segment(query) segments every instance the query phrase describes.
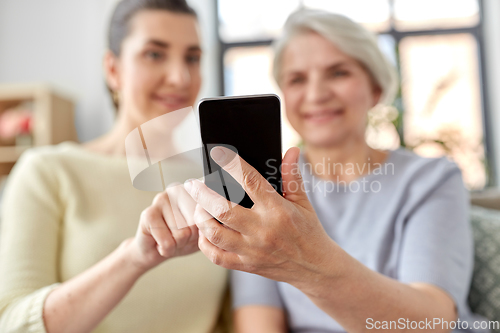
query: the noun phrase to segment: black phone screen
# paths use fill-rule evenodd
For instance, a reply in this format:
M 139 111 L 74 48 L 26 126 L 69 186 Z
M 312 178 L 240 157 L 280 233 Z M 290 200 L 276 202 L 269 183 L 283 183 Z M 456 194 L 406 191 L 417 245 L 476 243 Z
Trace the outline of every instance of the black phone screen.
M 235 200 L 228 189 L 230 183 L 234 186 L 235 180 L 215 163 L 210 156 L 210 151 L 214 146 L 221 145 L 236 151 L 245 161 L 256 169 L 273 187 L 282 196 L 281 165 L 282 154 L 281 145 L 281 123 L 280 100 L 276 95 L 260 95 L 256 96 L 226 97 L 202 100 L 198 106 L 203 153 L 203 166 L 206 185 L 229 200 L 247 208 L 251 208 L 253 203 L 246 193 L 242 192 L 242 199 Z

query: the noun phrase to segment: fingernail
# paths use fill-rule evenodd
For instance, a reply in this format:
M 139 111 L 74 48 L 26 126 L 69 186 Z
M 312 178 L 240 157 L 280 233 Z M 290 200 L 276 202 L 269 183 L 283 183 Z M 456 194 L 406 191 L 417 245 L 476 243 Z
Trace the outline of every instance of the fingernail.
M 192 188 L 192 183 L 193 179 L 189 179 L 184 182 L 184 187 L 187 192 L 190 193 Z
M 226 154 L 225 153 L 222 149 L 218 147 L 215 147 L 211 149 L 211 157 L 217 162 L 223 162 L 225 158 Z

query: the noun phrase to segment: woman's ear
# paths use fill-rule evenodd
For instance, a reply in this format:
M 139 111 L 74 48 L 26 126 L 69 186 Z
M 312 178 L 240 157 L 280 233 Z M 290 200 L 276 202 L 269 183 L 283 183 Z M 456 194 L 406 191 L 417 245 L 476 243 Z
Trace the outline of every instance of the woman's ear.
M 382 93 L 382 88 L 381 90 L 380 86 L 377 85 L 373 87 L 373 105 L 372 107 L 376 106 L 380 101 Z
M 119 59 L 112 51 L 108 50 L 104 56 L 103 63 L 105 78 L 108 86 L 111 90 L 116 92 L 120 90 L 121 86 L 120 81 Z

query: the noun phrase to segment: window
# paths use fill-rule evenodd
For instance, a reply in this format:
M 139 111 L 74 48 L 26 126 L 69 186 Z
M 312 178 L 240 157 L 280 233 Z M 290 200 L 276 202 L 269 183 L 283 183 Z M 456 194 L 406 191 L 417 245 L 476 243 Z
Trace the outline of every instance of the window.
M 223 69 L 223 91 L 225 95 L 235 95 L 265 93 L 280 93 L 271 76 L 272 59 L 271 40 L 278 36 L 285 21 L 289 14 L 301 7 L 321 9 L 346 15 L 378 35 L 379 46 L 400 71 L 401 92 L 393 106 L 379 107 L 370 111 L 366 139 L 371 146 L 382 149 L 395 149 L 401 144 L 424 156 L 449 156 L 461 167 L 466 185 L 471 189 L 479 189 L 493 182 L 492 170 L 487 166 L 489 146 L 488 133 L 484 133 L 484 90 L 485 82 L 482 62 L 481 11 L 482 0 L 256 0 L 251 2 L 240 0 L 218 0 L 218 7 Z M 283 139 L 285 149 L 298 143 L 300 139 L 284 118 Z
M 395 28 L 401 31 L 406 31 L 432 29 L 471 27 L 478 25 L 479 21 L 479 5 L 477 0 L 421 0 L 417 1 L 413 0 L 395 0 L 394 5 Z

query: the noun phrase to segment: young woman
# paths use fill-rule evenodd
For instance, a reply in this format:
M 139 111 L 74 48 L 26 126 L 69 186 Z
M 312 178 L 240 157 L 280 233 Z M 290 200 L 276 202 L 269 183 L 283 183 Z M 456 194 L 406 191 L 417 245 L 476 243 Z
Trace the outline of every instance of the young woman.
M 211 332 L 215 329 L 227 278 L 226 270 L 214 265 L 197 251 L 198 230 L 194 227 L 177 230 L 170 220 L 154 220 L 166 212 L 165 203 L 169 196 L 135 190 L 131 185 L 125 155 L 125 136 L 138 126 L 160 115 L 194 104 L 201 85 L 200 68 L 201 47 L 196 13 L 182 0 L 123 0 L 116 7 L 109 30 L 109 48 L 104 61 L 107 82 L 117 106 L 117 120 L 111 131 L 102 137 L 83 145 L 67 143 L 52 147 L 34 149 L 24 154 L 13 170 L 5 192 L 2 214 L 0 277 L 0 332 L 95 332 L 99 333 L 118 332 Z M 153 205 L 140 214 L 153 200 Z
M 283 160 L 283 186 L 285 197 L 280 197 L 253 168 L 224 148 L 213 148 L 211 156 L 241 183 L 255 204 L 250 210 L 237 206 L 228 211 L 226 202 L 198 181 L 187 182 L 186 188 L 201 207 L 224 224 L 212 219 L 196 218 L 200 233 L 199 247 L 215 264 L 235 270 L 232 281 L 237 332 L 362 332 L 371 330 L 400 331 L 415 329 L 436 332 L 448 332 L 455 328 L 473 331 L 480 327 L 469 310 L 466 302 L 473 265 L 473 246 L 468 221 L 468 199 L 458 167 L 445 159 L 426 159 L 404 150 L 380 151 L 370 148 L 365 141 L 367 112 L 377 104 L 391 102 L 396 86 L 394 71 L 382 55 L 373 36 L 359 25 L 342 16 L 319 11 L 302 10 L 292 15 L 286 23 L 283 36 L 276 42 L 275 77 L 283 93 L 288 120 L 304 140 L 302 153 L 296 147 L 289 150 Z M 234 172 L 240 161 L 244 175 Z

